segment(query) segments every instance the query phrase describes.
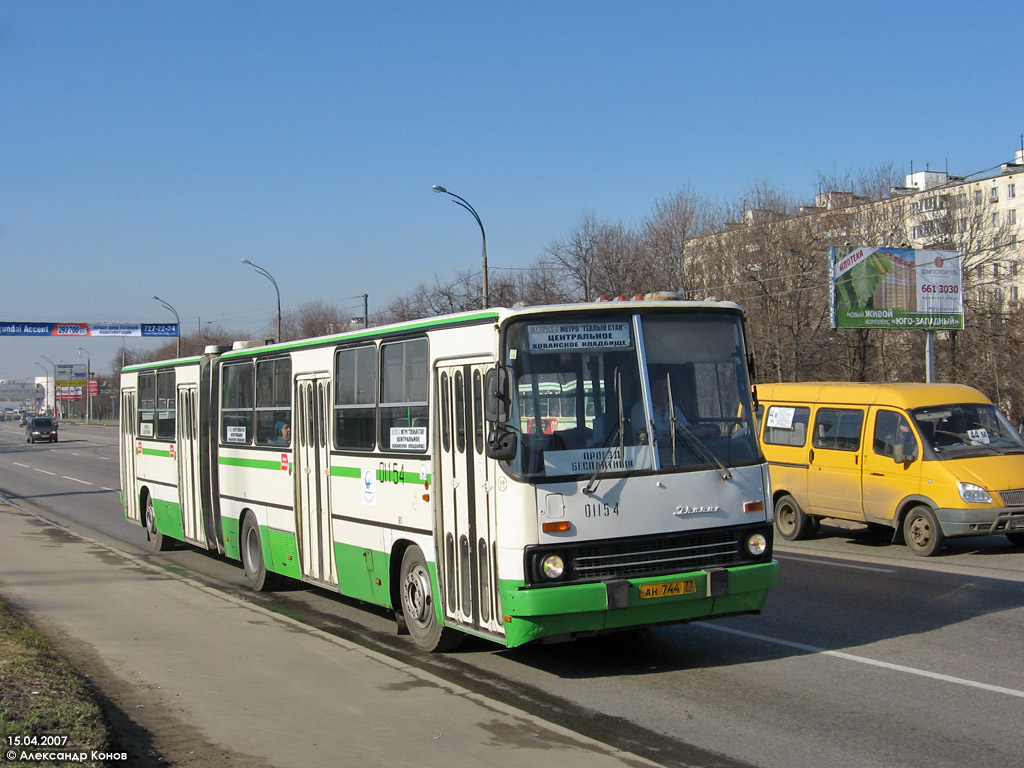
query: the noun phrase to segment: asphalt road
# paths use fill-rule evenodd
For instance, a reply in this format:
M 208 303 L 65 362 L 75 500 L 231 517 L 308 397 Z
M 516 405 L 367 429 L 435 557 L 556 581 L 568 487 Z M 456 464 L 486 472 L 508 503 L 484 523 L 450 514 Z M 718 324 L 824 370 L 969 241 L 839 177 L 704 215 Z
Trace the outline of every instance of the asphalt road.
M 123 549 L 321 629 L 381 651 L 478 692 L 667 765 L 863 768 L 877 767 L 1011 766 L 1024 764 L 1020 732 L 1024 722 L 1024 550 L 1013 548 L 1003 536 L 954 541 L 941 556 L 925 559 L 874 538 L 858 526 L 825 526 L 818 540 L 776 545 L 782 578 L 763 615 L 669 627 L 572 643 L 504 650 L 481 641 L 470 641 L 458 652 L 440 655 L 421 654 L 406 638 L 395 636 L 393 623 L 385 612 L 298 584 L 269 596 L 248 594 L 236 564 L 186 548 L 159 555 L 146 553 L 143 533 L 123 520 L 118 503 L 117 429 L 64 425 L 59 443 L 27 445 L 16 422 L 0 423 L 0 490 L 14 501 Z

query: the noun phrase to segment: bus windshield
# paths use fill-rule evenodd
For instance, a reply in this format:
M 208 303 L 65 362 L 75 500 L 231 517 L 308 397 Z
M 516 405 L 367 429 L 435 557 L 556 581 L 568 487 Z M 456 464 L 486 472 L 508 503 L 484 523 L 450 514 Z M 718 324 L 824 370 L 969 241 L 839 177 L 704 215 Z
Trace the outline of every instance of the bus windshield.
M 939 459 L 954 459 L 993 454 L 1024 453 L 1024 438 L 994 405 L 969 403 L 916 409 L 910 412 L 922 437 Z
M 570 314 L 557 321 L 522 320 L 509 325 L 503 362 L 511 370 L 515 395 L 507 428 L 519 434 L 519 447 L 509 469 L 529 478 L 589 478 L 598 471 L 609 476 L 641 471 L 679 471 L 726 467 L 760 461 L 760 452 L 750 423 L 751 403 L 740 316 L 730 313 L 624 313 L 620 315 L 574 320 Z

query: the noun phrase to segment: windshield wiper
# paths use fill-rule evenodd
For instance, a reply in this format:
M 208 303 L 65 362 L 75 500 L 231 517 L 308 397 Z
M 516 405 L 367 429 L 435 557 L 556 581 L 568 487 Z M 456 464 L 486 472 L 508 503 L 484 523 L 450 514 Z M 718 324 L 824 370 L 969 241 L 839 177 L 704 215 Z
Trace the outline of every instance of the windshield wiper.
M 690 449 L 696 455 L 717 465 L 719 469 L 719 473 L 723 480 L 728 480 L 732 478 L 731 472 L 706 445 L 703 441 L 699 438 L 684 424 L 676 418 L 675 410 L 670 382 L 667 381 L 668 409 L 670 423 L 672 464 L 677 466 L 676 455 L 675 433 L 682 436 Z
M 673 431 L 678 433 L 684 440 L 689 448 L 697 455 L 709 463 L 717 465 L 720 476 L 724 480 L 732 479 L 731 471 L 726 466 L 702 440 L 685 425 L 675 419 L 673 414 L 672 421 Z M 674 447 L 675 441 L 673 438 L 673 464 L 674 462 Z

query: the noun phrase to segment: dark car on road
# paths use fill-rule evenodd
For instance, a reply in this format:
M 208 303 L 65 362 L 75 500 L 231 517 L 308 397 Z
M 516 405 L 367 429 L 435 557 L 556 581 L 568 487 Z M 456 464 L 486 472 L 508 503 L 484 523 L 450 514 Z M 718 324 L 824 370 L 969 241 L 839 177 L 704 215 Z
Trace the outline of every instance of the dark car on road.
M 40 440 L 46 440 L 52 442 L 58 442 L 58 424 L 56 419 L 49 417 L 34 417 L 29 419 L 26 425 L 26 442 L 33 443 Z

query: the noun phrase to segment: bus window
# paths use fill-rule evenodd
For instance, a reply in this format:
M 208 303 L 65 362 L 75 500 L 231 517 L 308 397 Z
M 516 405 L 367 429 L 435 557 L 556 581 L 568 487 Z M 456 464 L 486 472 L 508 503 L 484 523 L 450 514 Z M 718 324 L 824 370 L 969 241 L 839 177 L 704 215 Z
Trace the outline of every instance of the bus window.
M 256 425 L 255 440 L 257 445 L 267 445 L 282 446 L 290 445 L 290 428 L 285 435 L 284 426 L 291 426 L 291 361 L 288 357 L 256 361 L 256 396 L 255 409 Z
M 351 348 L 339 349 L 336 356 L 335 433 L 335 447 L 340 449 L 373 450 L 375 443 L 376 393 L 377 367 L 376 362 L 376 347 L 372 344 Z
M 253 417 L 254 397 L 253 364 L 248 362 L 226 364 L 223 369 L 222 380 L 222 428 L 221 441 L 231 444 L 253 444 Z
M 427 400 L 429 371 L 427 339 L 420 339 L 385 344 L 381 345 L 381 367 L 380 445 L 383 450 L 426 451 L 428 441 L 428 405 Z
M 139 404 L 138 415 L 139 422 L 138 427 L 138 434 L 142 437 L 152 438 L 156 437 L 156 373 L 140 373 L 138 379 L 138 400 Z
M 156 416 L 156 438 L 164 440 L 171 440 L 175 439 L 176 411 L 175 375 L 174 370 L 165 370 L 157 373 L 156 382 L 157 409 Z

